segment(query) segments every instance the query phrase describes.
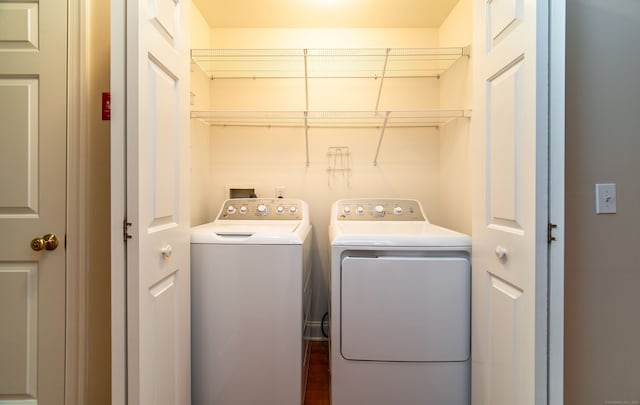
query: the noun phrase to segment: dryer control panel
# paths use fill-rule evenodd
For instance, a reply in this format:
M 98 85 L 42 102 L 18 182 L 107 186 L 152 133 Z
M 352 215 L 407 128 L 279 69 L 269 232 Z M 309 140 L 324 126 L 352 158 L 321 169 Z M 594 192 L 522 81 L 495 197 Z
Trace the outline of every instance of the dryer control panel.
M 302 215 L 303 205 L 301 201 L 296 199 L 256 198 L 243 198 L 241 199 L 230 199 L 225 201 L 218 216 L 218 220 L 302 220 Z
M 387 221 L 426 221 L 420 204 L 417 200 L 407 199 L 347 199 L 338 201 L 337 210 L 338 220 Z

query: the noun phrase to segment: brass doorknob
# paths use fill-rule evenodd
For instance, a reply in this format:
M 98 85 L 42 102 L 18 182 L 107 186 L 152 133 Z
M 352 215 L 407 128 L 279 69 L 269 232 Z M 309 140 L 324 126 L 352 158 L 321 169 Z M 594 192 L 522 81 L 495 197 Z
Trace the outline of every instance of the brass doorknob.
M 59 245 L 59 241 L 55 234 L 47 234 L 40 238 L 34 238 L 31 242 L 31 246 L 32 250 L 37 251 L 45 250 L 52 251 L 56 249 Z

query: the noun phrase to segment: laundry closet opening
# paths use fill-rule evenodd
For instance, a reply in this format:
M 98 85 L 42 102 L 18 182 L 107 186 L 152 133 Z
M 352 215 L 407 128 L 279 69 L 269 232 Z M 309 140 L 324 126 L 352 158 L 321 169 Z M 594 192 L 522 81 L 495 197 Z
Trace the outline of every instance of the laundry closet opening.
M 416 2 L 425 25 L 402 26 L 394 14 L 403 7 L 399 4 L 382 20 L 373 11 L 369 21 L 367 7 L 351 12 L 329 13 L 324 21 L 335 22 L 334 26 L 303 25 L 305 21 L 292 6 L 291 16 L 264 27 L 237 14 L 228 22 L 221 16 L 230 10 L 215 10 L 215 3 L 195 2 L 191 9 L 191 225 L 195 226 L 212 221 L 231 189 L 253 189 L 257 197 L 300 198 L 308 203 L 313 226 L 312 269 L 313 293 L 310 338 L 322 339 L 321 319 L 328 308 L 330 262 L 328 228 L 331 203 L 342 198 L 367 197 L 398 197 L 418 199 L 431 223 L 465 233 L 471 234 L 471 200 L 469 158 L 471 103 L 471 1 Z M 437 12 L 442 17 L 429 21 Z

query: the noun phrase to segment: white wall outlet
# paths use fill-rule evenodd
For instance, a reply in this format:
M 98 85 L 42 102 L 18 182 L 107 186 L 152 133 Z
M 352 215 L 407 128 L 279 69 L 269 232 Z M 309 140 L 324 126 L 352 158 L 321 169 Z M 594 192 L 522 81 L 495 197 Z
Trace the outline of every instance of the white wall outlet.
M 607 214 L 616 213 L 616 184 L 611 183 L 609 184 L 595 184 L 596 204 L 596 214 Z
M 275 197 L 278 198 L 285 198 L 286 187 L 284 186 L 276 186 L 275 189 Z

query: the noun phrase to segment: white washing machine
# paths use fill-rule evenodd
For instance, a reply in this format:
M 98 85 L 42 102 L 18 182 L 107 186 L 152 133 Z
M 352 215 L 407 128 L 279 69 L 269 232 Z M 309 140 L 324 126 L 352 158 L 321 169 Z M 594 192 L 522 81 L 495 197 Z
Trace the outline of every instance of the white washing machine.
M 330 229 L 332 255 L 331 270 L 331 329 L 330 352 L 332 405 L 466 405 L 470 404 L 470 308 L 471 302 L 470 263 L 471 245 L 469 236 L 429 224 L 418 201 L 405 199 L 349 199 L 336 201 L 332 207 Z
M 292 405 L 302 404 L 308 364 L 309 350 L 304 329 L 309 312 L 311 296 L 310 272 L 311 228 L 307 203 L 296 199 L 232 199 L 224 202 L 215 222 L 191 228 L 192 374 L 192 405 Z

